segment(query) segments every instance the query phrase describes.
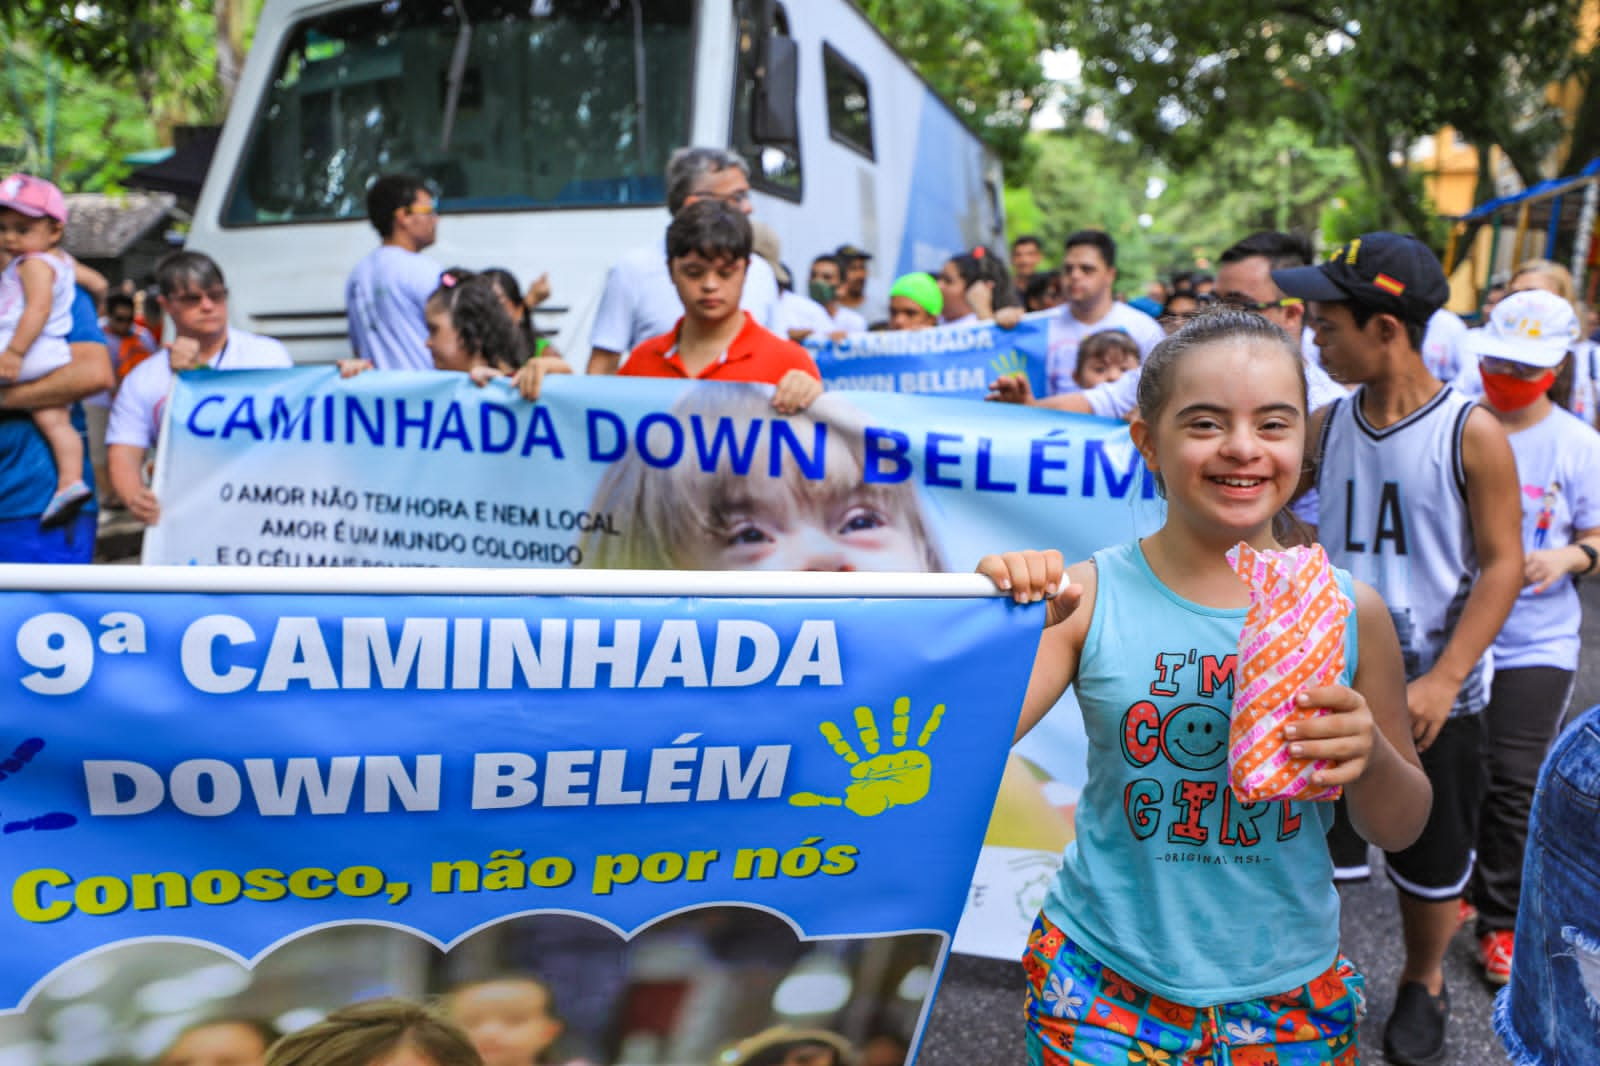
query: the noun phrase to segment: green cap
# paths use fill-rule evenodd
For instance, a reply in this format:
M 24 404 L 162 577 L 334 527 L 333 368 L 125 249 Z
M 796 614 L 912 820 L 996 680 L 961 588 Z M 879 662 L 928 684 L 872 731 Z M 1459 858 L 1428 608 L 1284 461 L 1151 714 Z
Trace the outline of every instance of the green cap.
M 935 279 L 929 273 L 918 272 L 902 276 L 895 281 L 890 291 L 890 298 L 902 297 L 912 300 L 931 315 L 937 317 L 942 314 L 944 303 L 942 294 Z

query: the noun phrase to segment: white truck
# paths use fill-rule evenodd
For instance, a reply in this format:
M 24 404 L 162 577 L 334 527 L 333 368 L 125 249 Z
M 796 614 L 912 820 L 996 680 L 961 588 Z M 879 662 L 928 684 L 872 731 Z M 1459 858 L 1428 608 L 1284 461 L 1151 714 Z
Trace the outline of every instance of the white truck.
M 849 0 L 268 0 L 193 221 L 187 246 L 214 256 L 228 276 L 235 324 L 282 339 L 301 362 L 325 362 L 348 354 L 343 282 L 352 266 L 378 242 L 365 214 L 365 190 L 381 173 L 416 172 L 435 186 L 441 212 L 437 243 L 427 253 L 442 266 L 505 267 L 526 281 L 548 271 L 555 294 L 538 318 L 581 367 L 587 355 L 589 326 L 609 267 L 624 250 L 662 239 L 666 223 L 663 169 L 672 149 L 687 144 L 730 146 L 750 161 L 756 217 L 775 229 L 802 288 L 811 257 L 849 242 L 873 253 L 868 302 L 882 307 L 894 276 L 912 270 L 937 271 L 949 255 L 980 244 L 998 249 L 1004 240 L 1000 168 L 991 153 Z

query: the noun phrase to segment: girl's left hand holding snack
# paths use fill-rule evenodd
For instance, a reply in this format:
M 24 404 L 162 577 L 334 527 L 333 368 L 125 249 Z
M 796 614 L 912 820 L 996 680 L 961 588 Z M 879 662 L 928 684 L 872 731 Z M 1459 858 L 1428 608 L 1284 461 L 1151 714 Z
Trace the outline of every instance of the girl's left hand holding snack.
M 1371 710 L 1362 694 L 1346 685 L 1310 687 L 1297 698 L 1296 703 L 1302 709 L 1319 709 L 1329 712 L 1320 716 L 1298 719 L 1285 726 L 1284 735 L 1292 757 L 1326 761 L 1332 764 L 1315 772 L 1311 780 L 1318 786 L 1347 786 L 1360 779 L 1366 771 L 1372 758 L 1376 742 L 1377 725 Z

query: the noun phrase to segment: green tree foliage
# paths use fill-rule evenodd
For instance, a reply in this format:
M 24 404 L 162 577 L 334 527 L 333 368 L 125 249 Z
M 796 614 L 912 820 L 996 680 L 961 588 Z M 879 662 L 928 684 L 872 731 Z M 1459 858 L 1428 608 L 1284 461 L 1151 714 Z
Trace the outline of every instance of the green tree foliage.
M 1352 196 L 1352 187 L 1360 188 L 1360 173 L 1353 153 L 1348 147 L 1321 145 L 1303 126 L 1281 117 L 1246 138 L 1225 139 L 1204 157 L 1174 171 L 1153 212 L 1157 229 L 1174 234 L 1212 259 L 1233 242 L 1257 230 L 1272 229 L 1311 235 L 1328 226 L 1328 208 L 1335 199 Z M 1345 237 L 1336 228 L 1334 236 L 1334 244 Z
M 1026 170 L 1025 148 L 1029 123 L 1044 89 L 1044 77 L 1037 57 L 1046 45 L 1039 19 L 1024 0 L 856 0 L 861 8 L 946 100 L 976 128 L 1013 175 Z
M 1141 216 L 1148 212 L 1153 202 L 1147 198 L 1148 179 L 1158 173 L 1131 143 L 1089 131 L 1070 133 L 1037 134 L 1031 139 L 1035 161 L 1021 203 L 1031 204 L 1037 215 L 1026 231 L 1041 237 L 1048 262 L 1057 263 L 1068 234 L 1083 228 L 1103 229 L 1118 241 L 1119 278 L 1129 285 L 1156 275 L 1184 256 L 1181 248 L 1141 224 Z M 1025 232 L 1016 218 L 1008 218 L 1012 233 Z M 1020 197 L 1014 196 L 1008 200 L 1008 208 Z
M 1255 0 L 1198 0 L 1176 5 L 1157 0 L 1034 0 L 1056 39 L 1082 54 L 1088 102 L 1102 107 L 1140 142 L 1179 167 L 1200 158 L 1225 141 L 1257 137 L 1269 122 L 1284 117 L 1352 149 L 1384 223 L 1427 231 L 1430 217 L 1406 176 L 1405 151 L 1414 140 L 1448 124 L 1476 145 L 1500 145 L 1528 183 L 1540 180 L 1539 163 L 1559 139 L 1560 119 L 1543 102 L 1543 88 L 1572 68 L 1580 0 L 1536 0 L 1531 4 L 1508 4 L 1501 0 L 1338 0 L 1332 6 Z
M 215 78 L 215 17 L 212 4 L 191 3 L 187 0 L 118 0 L 112 3 L 76 3 L 71 0 L 8 0 L 2 11 L 12 34 L 33 40 L 44 52 L 56 56 L 70 72 L 85 74 L 138 95 L 149 114 L 198 122 L 215 118 L 222 98 Z
M 150 114 L 136 95 L 96 79 L 42 49 L 36 42 L 14 36 L 0 24 L 0 48 L 3 52 L 4 106 L 0 108 L 0 166 L 7 171 L 20 170 L 48 177 L 70 191 L 100 191 L 114 185 L 128 169 L 120 162 L 123 154 L 156 144 Z
M 119 161 L 125 154 L 164 143 L 173 124 L 220 123 L 262 0 L 219 0 L 214 4 L 189 0 L 125 0 L 81 4 L 66 0 L 0 0 L 0 45 L 5 51 L 6 105 L 0 109 L 0 158 L 8 165 L 50 175 L 70 189 L 96 191 L 114 184 L 126 169 Z
M 1034 134 L 1031 151 L 1038 159 L 1026 185 L 1008 188 L 1006 203 L 1011 232 L 1036 232 L 1044 241 L 1048 258 L 1054 261 L 1070 231 L 1088 227 L 1104 229 L 1119 242 L 1120 289 L 1131 292 L 1144 281 L 1214 261 L 1227 246 L 1258 229 L 1280 229 L 1337 241 L 1371 227 L 1370 198 L 1365 196 L 1354 156 L 1348 148 L 1319 146 L 1308 132 L 1287 119 L 1279 119 L 1253 137 L 1224 141 L 1211 153 L 1177 168 L 1150 156 L 1131 137 L 1084 130 Z

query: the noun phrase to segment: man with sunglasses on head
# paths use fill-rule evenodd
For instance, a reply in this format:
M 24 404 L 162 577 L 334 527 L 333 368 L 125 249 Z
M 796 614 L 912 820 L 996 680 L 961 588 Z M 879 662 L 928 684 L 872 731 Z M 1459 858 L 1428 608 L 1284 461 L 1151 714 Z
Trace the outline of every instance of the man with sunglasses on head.
M 1074 380 L 1080 342 L 1095 333 L 1115 329 L 1128 333 L 1139 346 L 1142 361 L 1163 338 L 1165 333 L 1154 318 L 1114 298 L 1113 289 L 1116 278 L 1116 244 L 1108 234 L 1098 230 L 1081 230 L 1068 236 L 1059 275 L 1066 301 L 1050 322 L 1048 330 L 1046 372 L 1050 396 L 1036 401 L 1024 375 L 1000 378 L 990 385 L 990 400 L 1089 412 Z
M 615 374 L 627 354 L 646 339 L 671 332 L 686 312 L 668 270 L 664 244 L 659 241 L 627 252 L 609 272 L 591 330 L 591 353 L 586 372 L 590 374 Z M 686 147 L 676 150 L 669 160 L 665 174 L 667 206 L 674 219 L 688 205 L 705 200 L 719 200 L 749 217 L 753 212 L 748 165 L 740 155 L 720 148 Z M 763 328 L 778 328 L 779 289 L 773 269 L 761 256 L 754 256 L 749 263 L 740 304 Z
M 1286 296 L 1271 279 L 1272 270 L 1311 265 L 1313 257 L 1309 241 L 1287 233 L 1262 230 L 1234 244 L 1221 255 L 1214 286 L 1215 305 L 1258 312 L 1299 342 L 1306 365 L 1310 408 L 1316 409 L 1347 394 L 1345 389 L 1336 383 L 1311 356 L 1315 349 L 1306 327 L 1304 302 Z M 1007 395 L 1027 392 L 1026 378 L 1019 376 L 992 384 L 989 399 L 1005 402 L 1016 402 L 1111 418 L 1128 418 L 1136 409 L 1140 372 L 1136 369 L 1120 378 L 1088 390 L 1035 400 L 1030 396 Z M 1314 523 L 1317 501 L 1303 499 L 1296 504 L 1296 513 Z
M 134 367 L 120 385 L 110 412 L 107 434 L 108 467 L 113 486 L 132 514 L 147 525 L 157 524 L 160 512 L 158 501 L 145 482 L 145 458 L 156 443 L 163 410 L 174 373 L 204 367 L 217 370 L 289 368 L 294 364 L 288 351 L 279 341 L 229 326 L 228 320 L 228 292 L 221 270 L 209 256 L 193 251 L 178 251 L 165 256 L 156 266 L 160 305 L 175 326 L 171 344 Z
M 1221 305 L 1235 309 L 1254 311 L 1280 327 L 1292 339 L 1297 339 L 1306 367 L 1310 409 L 1315 410 L 1346 395 L 1347 390 L 1336 382 L 1321 366 L 1312 330 L 1306 320 L 1306 308 L 1303 301 L 1286 295 L 1272 280 L 1272 271 L 1312 265 L 1314 258 L 1310 242 L 1303 237 L 1277 231 L 1260 231 L 1232 245 L 1221 255 L 1215 279 L 1214 297 Z
M 367 193 L 367 214 L 383 243 L 356 264 L 346 283 L 346 307 L 352 356 L 370 361 L 378 369 L 433 370 L 433 360 L 426 346 L 425 304 L 440 283 L 440 267 L 420 253 L 435 242 L 438 222 L 436 201 L 421 178 L 411 175 L 387 175 L 375 181 Z

